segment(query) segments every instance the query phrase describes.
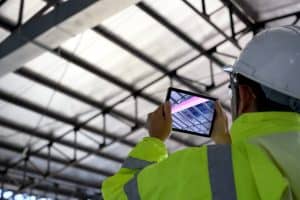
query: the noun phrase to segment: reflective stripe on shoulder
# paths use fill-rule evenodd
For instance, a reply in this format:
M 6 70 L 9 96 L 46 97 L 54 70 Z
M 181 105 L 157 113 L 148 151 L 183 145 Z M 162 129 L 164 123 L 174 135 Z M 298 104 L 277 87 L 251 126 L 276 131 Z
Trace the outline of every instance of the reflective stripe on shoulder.
M 232 159 L 231 150 L 231 145 L 211 145 L 207 147 L 207 153 L 208 165 L 210 181 L 212 196 L 212 200 L 224 200 L 222 199 L 231 200 L 235 200 L 237 199 L 234 179 Z
M 124 185 L 124 191 L 126 194 L 128 200 L 139 200 L 141 199 L 139 194 L 137 181 L 137 177 L 138 173 L 136 174 L 135 174 L 133 178 L 128 182 Z
M 124 186 L 124 192 L 126 193 L 127 197 L 128 200 L 140 200 L 139 192 L 138 191 L 137 177 L 139 173 L 138 171 L 131 180 L 127 182 Z M 155 162 L 151 162 L 131 157 L 128 157 L 125 161 L 122 166 L 122 168 L 135 169 L 141 170 L 142 169 L 149 165 L 153 164 Z
M 130 157 L 128 157 L 125 161 L 122 166 L 122 168 L 135 169 L 142 169 L 147 166 L 154 163 L 155 162 L 144 161 L 146 160 L 141 160 L 136 158 Z

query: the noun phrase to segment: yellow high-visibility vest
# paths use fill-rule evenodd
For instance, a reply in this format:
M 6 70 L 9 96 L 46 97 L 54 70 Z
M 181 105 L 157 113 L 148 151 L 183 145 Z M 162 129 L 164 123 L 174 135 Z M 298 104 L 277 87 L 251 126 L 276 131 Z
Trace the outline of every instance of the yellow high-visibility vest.
M 241 115 L 233 124 L 231 129 L 232 145 L 212 145 L 205 147 L 192 147 L 174 153 L 168 156 L 166 146 L 159 139 L 148 137 L 143 139 L 130 153 L 120 170 L 113 176 L 106 179 L 102 186 L 102 192 L 105 200 L 159 200 L 163 199 L 178 200 L 233 200 L 237 199 L 248 200 L 260 199 L 265 200 L 283 200 L 300 199 L 300 115 L 296 113 L 280 112 L 258 112 Z

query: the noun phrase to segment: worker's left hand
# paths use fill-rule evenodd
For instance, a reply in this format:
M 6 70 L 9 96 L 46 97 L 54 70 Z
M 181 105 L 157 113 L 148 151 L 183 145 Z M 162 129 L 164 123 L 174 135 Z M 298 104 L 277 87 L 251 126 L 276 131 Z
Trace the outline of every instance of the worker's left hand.
M 163 141 L 170 135 L 171 131 L 172 118 L 171 115 L 171 106 L 170 102 L 166 102 L 158 107 L 156 110 L 148 115 L 148 120 L 147 122 L 149 134 L 152 137 L 154 137 L 159 139 Z
M 229 134 L 228 121 L 226 114 L 223 110 L 221 105 L 219 101 L 216 101 L 215 106 L 216 113 L 212 129 L 212 132 L 211 136 L 215 143 L 218 144 L 229 144 L 231 143 L 231 139 Z

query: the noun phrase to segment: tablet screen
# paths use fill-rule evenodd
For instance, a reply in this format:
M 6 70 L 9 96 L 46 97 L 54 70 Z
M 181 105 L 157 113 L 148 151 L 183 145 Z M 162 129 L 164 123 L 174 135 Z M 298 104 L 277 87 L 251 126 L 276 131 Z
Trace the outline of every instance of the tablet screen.
M 215 98 L 207 97 L 189 92 L 173 88 L 170 88 L 168 94 L 167 100 L 169 100 L 171 104 L 172 122 L 172 129 L 178 131 L 209 137 L 210 135 L 213 121 L 215 112 Z

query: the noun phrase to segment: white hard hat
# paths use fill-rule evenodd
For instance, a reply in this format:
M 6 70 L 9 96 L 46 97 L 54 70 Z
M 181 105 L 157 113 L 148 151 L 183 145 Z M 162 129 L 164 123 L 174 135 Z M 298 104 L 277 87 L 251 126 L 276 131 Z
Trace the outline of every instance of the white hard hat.
M 260 84 L 278 92 L 300 100 L 300 27 L 292 26 L 286 26 L 284 27 L 279 27 L 268 29 L 259 33 L 250 41 L 233 66 L 233 71 L 246 77 Z

